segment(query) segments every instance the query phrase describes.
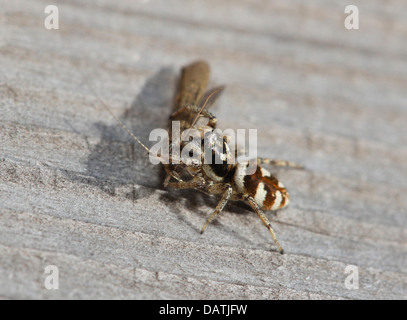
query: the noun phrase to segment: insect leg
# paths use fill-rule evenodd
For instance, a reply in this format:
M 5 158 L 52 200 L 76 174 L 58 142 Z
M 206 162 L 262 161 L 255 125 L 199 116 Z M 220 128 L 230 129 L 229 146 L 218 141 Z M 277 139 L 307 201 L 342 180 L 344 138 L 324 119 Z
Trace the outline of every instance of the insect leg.
M 275 166 L 284 167 L 289 167 L 297 169 L 304 169 L 304 166 L 301 165 L 296 163 L 284 160 L 280 160 L 267 158 L 258 158 L 257 160 L 257 164 L 259 165 L 263 164 L 267 164 Z
M 182 113 L 188 110 L 188 108 L 187 110 L 188 106 L 185 106 L 181 108 L 170 115 L 170 119 L 173 119 L 177 117 Z
M 170 165 L 166 164 L 163 164 L 165 170 L 167 174 L 163 184 L 165 188 L 167 187 L 171 178 L 175 179 L 177 181 L 182 181 L 182 180 L 179 176 L 179 175 L 176 171 L 171 169 Z
M 208 118 L 212 120 L 213 119 L 215 118 L 210 112 L 205 109 L 201 111 L 199 107 L 198 106 L 188 105 L 181 108 L 175 112 L 170 115 L 170 118 L 173 119 L 177 118 L 181 113 L 186 112 L 192 112 L 196 114 L 199 113 L 203 116 Z
M 246 199 L 247 200 L 262 222 L 267 228 L 269 231 L 281 254 L 284 252 L 284 251 L 278 241 L 274 231 L 268 219 L 257 203 L 253 197 L 248 196 Z
M 229 184 L 218 183 L 218 184 L 211 185 L 208 189 L 208 192 L 212 194 L 218 194 L 223 192 L 222 198 L 221 199 L 215 209 L 215 210 L 207 220 L 201 230 L 201 233 L 203 233 L 210 222 L 214 220 L 217 215 L 223 210 L 227 202 L 228 202 L 232 195 L 233 190 L 231 185 Z
M 204 178 L 195 176 L 192 180 L 188 181 L 184 181 L 180 180 L 175 182 L 168 182 L 168 186 L 179 189 L 200 189 L 204 187 L 205 186 L 205 182 Z

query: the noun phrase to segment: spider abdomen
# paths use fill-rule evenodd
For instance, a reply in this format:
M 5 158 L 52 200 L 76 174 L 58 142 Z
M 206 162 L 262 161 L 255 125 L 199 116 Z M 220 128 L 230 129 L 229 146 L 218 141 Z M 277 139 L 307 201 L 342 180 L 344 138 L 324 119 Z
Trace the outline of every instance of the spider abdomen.
M 246 174 L 247 166 L 244 164 L 238 164 L 238 167 L 235 173 L 234 182 L 237 191 L 243 194 L 246 194 L 254 198 L 259 207 L 264 210 L 277 210 L 287 206 L 289 203 L 289 195 L 283 184 L 270 174 L 270 172 L 258 165 L 255 173 L 250 175 Z

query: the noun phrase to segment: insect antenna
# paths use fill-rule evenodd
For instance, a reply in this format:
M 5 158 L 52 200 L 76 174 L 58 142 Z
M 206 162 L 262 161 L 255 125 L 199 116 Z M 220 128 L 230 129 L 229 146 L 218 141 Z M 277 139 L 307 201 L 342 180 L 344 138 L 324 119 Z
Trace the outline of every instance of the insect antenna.
M 211 91 L 202 103 L 202 105 L 199 111 L 195 116 L 193 120 L 190 125 L 191 127 L 195 125 L 196 121 L 197 121 L 199 116 L 205 108 L 207 105 L 210 99 L 216 94 L 220 93 L 224 88 L 225 87 L 220 87 Z
M 114 114 L 106 104 L 99 96 L 95 90 L 85 81 L 85 83 L 89 88 L 92 92 L 98 101 L 102 106 L 119 124 L 133 139 L 137 142 L 151 155 L 151 150 L 133 134 L 129 128 Z M 153 156 L 160 160 L 164 163 L 165 159 L 157 155 Z
M 132 138 L 136 141 L 149 153 L 151 152 L 150 149 L 141 142 L 120 119 L 118 119 L 115 115 L 100 98 L 93 89 L 92 90 L 100 104 L 103 106 L 106 111 L 110 113 L 110 114 L 119 124 Z

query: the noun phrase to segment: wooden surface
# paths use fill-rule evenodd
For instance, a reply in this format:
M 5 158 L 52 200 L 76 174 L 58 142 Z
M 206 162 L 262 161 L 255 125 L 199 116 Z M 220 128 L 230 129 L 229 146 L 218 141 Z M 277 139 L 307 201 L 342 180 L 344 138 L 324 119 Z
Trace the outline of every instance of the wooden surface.
M 45 30 L 44 25 L 46 1 L 1 1 L 0 86 L 0 298 L 71 299 L 99 298 L 164 299 L 407 299 L 407 92 L 406 1 L 352 1 L 360 10 L 360 30 L 345 30 L 344 25 L 346 1 L 248 1 L 184 1 L 166 0 L 136 1 L 58 1 L 60 30 Z M 91 87 L 127 125 L 147 144 L 151 128 L 166 128 L 180 67 L 197 59 L 205 59 L 211 66 L 211 87 L 225 84 L 226 88 L 213 110 L 221 128 L 258 128 L 258 155 L 290 160 L 304 164 L 308 169 L 303 171 L 268 168 L 279 177 L 291 193 L 291 207 L 277 213 L 267 213 L 287 254 L 278 254 L 268 233 L 254 213 L 244 205 L 231 203 L 202 236 L 199 231 L 217 201 L 192 190 L 182 191 L 164 190 L 162 167 L 151 165 L 145 151 L 133 142 L 98 102 Z M 59 290 L 46 290 L 44 268 L 53 264 L 59 268 Z M 349 290 L 345 288 L 346 265 L 356 265 L 359 271 L 359 290 Z

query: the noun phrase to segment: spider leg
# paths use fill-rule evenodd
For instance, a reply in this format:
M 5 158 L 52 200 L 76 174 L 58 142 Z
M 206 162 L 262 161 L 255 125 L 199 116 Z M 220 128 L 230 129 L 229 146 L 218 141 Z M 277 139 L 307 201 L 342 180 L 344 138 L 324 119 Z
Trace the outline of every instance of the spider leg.
M 273 159 L 267 158 L 258 158 L 257 160 L 257 164 L 259 165 L 263 164 L 267 164 L 280 167 L 289 167 L 297 169 L 305 169 L 304 166 L 296 163 L 284 160 Z
M 266 226 L 270 233 L 279 250 L 279 251 L 282 255 L 284 252 L 283 248 L 281 246 L 278 241 L 274 231 L 268 219 L 264 213 L 256 202 L 254 198 L 250 196 L 249 195 L 246 199 L 249 203 L 250 205 L 256 213 L 264 225 Z
M 214 220 L 219 213 L 223 210 L 227 202 L 228 202 L 232 195 L 233 191 L 232 186 L 229 184 L 218 183 L 210 186 L 209 186 L 207 191 L 212 194 L 218 194 L 222 193 L 222 197 L 211 216 L 209 217 L 204 225 L 201 230 L 201 233 L 203 233 L 210 222 Z

